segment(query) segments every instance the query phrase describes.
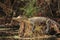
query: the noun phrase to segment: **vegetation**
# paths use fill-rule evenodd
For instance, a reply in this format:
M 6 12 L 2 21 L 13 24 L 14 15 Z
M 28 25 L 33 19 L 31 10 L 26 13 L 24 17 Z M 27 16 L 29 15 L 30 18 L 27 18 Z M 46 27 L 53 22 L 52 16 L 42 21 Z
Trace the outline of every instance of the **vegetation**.
M 14 36 L 14 37 L 12 37 L 13 39 L 12 40 L 14 39 L 15 36 L 16 38 L 20 38 L 20 35 L 21 37 L 34 37 L 37 36 L 37 37 L 42 35 L 46 35 L 46 34 L 43 34 L 44 31 L 45 29 L 46 24 L 51 24 L 49 25 L 51 28 L 49 29 L 52 32 L 52 30 L 51 29 L 54 28 L 55 33 L 56 32 L 56 28 L 57 28 L 57 30 L 60 28 L 59 22 L 60 23 L 60 5 L 59 4 L 60 4 L 60 0 L 0 0 L 0 27 L 1 29 L 0 29 L 0 34 L 2 36 L 2 38 L 4 38 L 4 35 L 6 36 Z M 37 17 L 38 16 L 38 17 L 45 17 L 45 18 L 49 19 L 49 18 L 51 19 L 54 20 L 54 21 L 48 21 L 48 23 L 47 23 L 47 21 L 43 21 L 42 24 L 38 18 L 35 22 L 35 23 L 32 23 L 32 21 L 29 20 L 30 18 L 33 18 L 32 20 L 33 20 L 33 22 L 34 22 L 35 19 L 33 17 Z M 42 20 L 46 20 L 44 18 L 42 18 L 42 20 L 41 20 L 42 21 Z M 54 23 L 49 23 L 49 22 L 54 22 Z M 34 28 L 33 25 L 36 27 Z M 55 23 L 54 21 L 56 21 Z M 56 35 L 53 33 L 53 34 Z M 5 29 L 7 29 L 5 30 Z M 59 33 L 59 31 L 58 32 Z M 21 34 L 21 33 L 23 33 Z M 5 34 L 3 35 L 3 34 Z M 40 19 L 41 19 L 41 18 Z M 39 22 L 40 22 L 40 23 Z M 35 25 L 34 24 L 35 24 Z M 54 28 L 55 27 L 55 28 Z M 58 27 L 58 28 L 57 27 Z M 34 30 L 33 29 L 34 29 Z M 44 29 L 44 30 L 43 30 Z M 2 34 L 2 35 L 1 34 Z M 17 36 L 18 35 L 18 36 Z M 32 36 L 31 36 L 32 35 Z

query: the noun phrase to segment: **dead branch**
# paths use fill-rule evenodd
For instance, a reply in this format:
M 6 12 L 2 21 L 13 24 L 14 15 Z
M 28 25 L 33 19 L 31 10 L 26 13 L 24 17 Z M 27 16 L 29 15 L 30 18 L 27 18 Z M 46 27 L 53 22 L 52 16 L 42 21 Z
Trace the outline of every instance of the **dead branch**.
M 5 0 L 4 4 L 8 6 L 10 9 L 11 7 L 11 0 Z
M 3 10 L 7 15 L 13 11 L 12 9 L 8 7 L 4 4 L 0 2 L 0 7 L 4 9 Z

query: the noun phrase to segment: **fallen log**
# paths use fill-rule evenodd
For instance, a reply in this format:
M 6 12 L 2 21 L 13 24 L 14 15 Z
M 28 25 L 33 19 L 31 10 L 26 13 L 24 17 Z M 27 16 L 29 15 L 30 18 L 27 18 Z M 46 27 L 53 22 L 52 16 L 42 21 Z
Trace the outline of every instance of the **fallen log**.
M 59 27 L 60 29 L 60 24 L 53 20 L 49 18 L 43 17 L 31 17 L 33 18 L 29 18 L 29 22 L 30 20 L 34 27 L 35 22 L 36 23 L 41 23 L 45 22 L 46 24 L 46 28 L 47 26 L 46 32 L 50 29 L 51 25 L 54 26 L 55 30 L 58 32 L 59 31 L 60 33 Z
M 44 34 L 50 34 L 49 31 L 56 31 L 56 33 L 59 33 L 60 32 L 60 29 L 59 29 L 60 28 L 60 24 L 53 20 L 49 18 L 46 17 L 32 17 L 32 18 L 27 18 L 27 20 L 26 19 L 23 19 L 23 17 L 17 17 L 17 18 L 13 18 L 13 20 L 20 22 L 19 24 L 20 24 L 20 28 L 19 31 L 20 32 L 19 35 L 20 35 L 24 37 L 24 36 L 26 37 L 26 36 L 28 37 L 31 34 L 32 37 L 33 37 L 33 35 L 37 35 L 38 36 L 41 35 L 40 33 L 42 33 L 43 36 Z M 38 28 L 42 26 L 42 29 L 41 30 L 40 29 L 36 31 L 35 29 Z M 55 33 L 53 33 L 53 36 Z M 51 30 L 53 28 L 53 30 Z M 42 31 L 42 32 L 39 32 Z M 27 36 L 28 33 L 28 36 Z M 27 31 L 27 30 L 29 30 Z M 37 33 L 36 33 L 37 32 Z M 38 35 L 37 34 L 38 34 Z

